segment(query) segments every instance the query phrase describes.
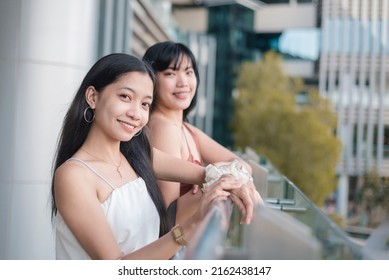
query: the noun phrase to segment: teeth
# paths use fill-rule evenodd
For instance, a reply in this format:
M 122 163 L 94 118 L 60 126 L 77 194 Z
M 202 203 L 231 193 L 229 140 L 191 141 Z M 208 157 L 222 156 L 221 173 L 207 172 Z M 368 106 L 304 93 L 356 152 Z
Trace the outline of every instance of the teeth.
M 136 126 L 129 125 L 129 124 L 122 121 L 119 121 L 120 123 L 129 128 L 134 129 L 135 127 Z

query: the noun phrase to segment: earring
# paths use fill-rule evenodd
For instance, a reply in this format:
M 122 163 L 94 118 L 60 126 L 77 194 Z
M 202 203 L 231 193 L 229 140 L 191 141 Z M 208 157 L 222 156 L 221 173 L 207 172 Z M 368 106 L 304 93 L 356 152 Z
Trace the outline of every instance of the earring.
M 84 119 L 87 123 L 91 123 L 93 122 L 95 118 L 95 114 L 93 109 L 92 108 L 88 106 L 84 111 Z M 90 109 L 92 112 L 92 117 L 88 119 L 87 116 L 88 109 Z
M 139 136 L 141 134 L 142 130 L 142 129 L 135 134 L 134 135 L 133 137 Z

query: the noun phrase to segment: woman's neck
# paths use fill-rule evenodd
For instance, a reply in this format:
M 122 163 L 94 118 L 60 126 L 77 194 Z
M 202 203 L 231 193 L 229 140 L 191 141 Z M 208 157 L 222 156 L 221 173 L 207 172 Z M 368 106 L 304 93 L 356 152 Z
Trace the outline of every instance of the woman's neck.
M 95 130 L 91 129 L 85 141 L 81 147 L 101 158 L 112 158 L 117 159 L 120 153 L 120 141 L 115 140 L 107 138 L 106 136 L 96 132 Z
M 178 125 L 182 125 L 183 121 L 183 111 L 181 110 L 169 110 L 162 108 L 157 107 L 153 112 L 152 111 L 151 118 L 154 114 L 154 116 L 162 118 L 171 122 Z

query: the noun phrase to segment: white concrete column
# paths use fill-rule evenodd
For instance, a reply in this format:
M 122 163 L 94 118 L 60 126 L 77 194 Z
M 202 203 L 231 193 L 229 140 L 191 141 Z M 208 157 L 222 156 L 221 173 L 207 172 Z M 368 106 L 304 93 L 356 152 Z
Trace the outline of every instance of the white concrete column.
M 338 181 L 337 198 L 336 205 L 337 203 L 337 213 L 344 218 L 347 218 L 348 208 L 348 196 L 349 192 L 348 191 L 349 187 L 349 183 L 347 174 L 341 174 Z
M 0 139 L 0 259 L 54 259 L 54 235 L 50 219 L 50 199 L 51 170 L 55 145 L 64 115 L 81 80 L 91 65 L 96 59 L 98 23 L 98 1 L 90 0 L 1 0 L 0 6 Z

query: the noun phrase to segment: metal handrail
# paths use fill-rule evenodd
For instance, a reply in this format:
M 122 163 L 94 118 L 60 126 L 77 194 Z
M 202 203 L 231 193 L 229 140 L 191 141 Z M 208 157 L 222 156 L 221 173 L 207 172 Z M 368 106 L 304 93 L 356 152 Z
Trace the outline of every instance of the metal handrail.
M 276 205 L 268 204 L 267 207 L 273 209 L 280 210 L 286 212 L 305 212 L 307 211 L 307 207 L 290 206 L 281 204 L 280 205 Z
M 222 201 L 215 204 L 198 227 L 190 243 L 183 252 L 182 259 L 257 259 L 264 259 L 268 257 L 279 259 L 286 258 L 302 258 L 313 259 L 317 258 L 326 259 L 359 259 L 363 257 L 360 246 L 356 244 L 320 209 L 311 201 L 285 176 L 278 174 L 281 192 L 277 192 L 277 186 L 273 184 L 268 189 L 266 184 L 270 179 L 266 170 L 259 169 L 255 163 L 254 168 L 257 173 L 253 174 L 255 185 L 264 193 L 263 197 L 266 202 L 266 207 L 258 211 L 251 225 L 243 227 L 234 221 L 233 204 L 229 201 Z M 288 249 L 292 253 L 286 256 L 283 249 Z M 236 237 L 236 233 L 239 233 L 238 242 L 230 237 Z M 297 246 L 299 249 L 300 255 L 296 255 Z M 273 194 L 272 197 L 267 197 L 268 192 Z M 272 250 L 275 245 L 279 250 Z M 282 211 L 274 211 L 276 209 Z M 288 214 L 282 212 L 290 212 Z
M 295 205 L 295 200 L 293 199 L 288 199 L 272 198 L 267 198 L 266 201 L 267 204 L 275 204 L 279 205 L 277 204 L 288 205 Z
M 213 259 L 220 259 L 223 253 L 223 250 L 228 230 L 233 207 L 232 202 L 229 200 L 216 202 L 199 225 L 195 233 L 187 247 L 184 250 L 182 259 L 192 260 Z

